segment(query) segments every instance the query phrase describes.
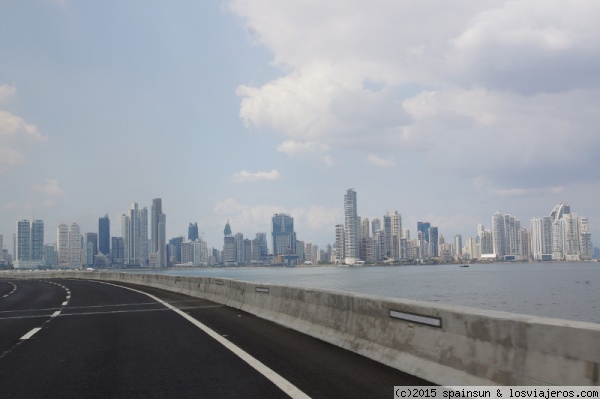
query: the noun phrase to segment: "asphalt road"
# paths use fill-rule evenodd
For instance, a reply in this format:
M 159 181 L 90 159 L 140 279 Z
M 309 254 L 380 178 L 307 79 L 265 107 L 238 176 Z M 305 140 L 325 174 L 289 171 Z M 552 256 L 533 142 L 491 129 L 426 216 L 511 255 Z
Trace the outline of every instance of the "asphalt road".
M 0 398 L 73 397 L 88 397 L 265 398 L 307 397 L 320 398 L 391 398 L 394 385 L 420 385 L 429 383 L 358 355 L 238 310 L 183 295 L 141 286 L 120 286 L 93 281 L 71 280 L 0 280 Z

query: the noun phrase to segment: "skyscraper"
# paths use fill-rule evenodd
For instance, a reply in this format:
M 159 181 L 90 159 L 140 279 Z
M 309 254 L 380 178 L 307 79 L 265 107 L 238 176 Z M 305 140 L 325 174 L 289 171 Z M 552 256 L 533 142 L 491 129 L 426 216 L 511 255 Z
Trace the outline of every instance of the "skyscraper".
M 59 266 L 63 267 L 67 267 L 69 264 L 69 230 L 66 224 L 63 223 L 58 226 L 57 231 L 57 246 L 58 260 Z
M 35 267 L 43 264 L 44 227 L 43 221 L 39 220 L 35 220 L 31 222 L 28 220 L 22 220 L 17 222 L 17 232 L 15 236 L 15 268 L 24 268 Z
M 31 224 L 31 260 L 35 262 L 43 261 L 44 241 L 44 224 L 42 220 L 34 220 Z
M 231 264 L 236 262 L 236 256 L 235 239 L 232 234 L 232 230 L 228 220 L 225 226 L 224 231 L 224 235 L 223 258 L 223 262 L 226 264 Z
M 354 189 L 348 189 L 344 197 L 345 228 L 345 255 L 344 262 L 351 265 L 356 263 L 359 258 L 359 243 L 358 226 L 357 201 L 357 196 Z
M 77 268 L 81 267 L 82 241 L 82 237 L 80 233 L 80 229 L 78 225 L 74 222 L 69 226 L 68 235 L 68 243 L 69 247 L 68 250 L 69 258 L 68 262 L 70 267 Z
M 196 223 L 190 223 L 188 227 L 188 240 L 191 241 L 195 241 L 199 239 L 199 235 L 198 224 Z
M 110 252 L 110 222 L 108 214 L 103 217 L 99 218 L 98 225 L 98 251 L 107 256 Z
M 85 234 L 85 241 L 87 246 L 87 243 L 91 243 L 92 247 L 92 254 L 97 256 L 98 252 L 98 233 L 89 232 Z
M 22 220 L 17 222 L 16 244 L 15 247 L 16 250 L 15 255 L 15 263 L 17 268 L 22 267 L 28 267 L 28 263 L 31 259 L 31 225 L 29 220 Z
M 151 211 L 151 252 L 157 254 L 158 254 L 158 263 L 159 267 L 167 267 L 166 240 L 166 216 L 162 210 L 162 198 L 157 198 L 153 200 Z
M 281 213 L 279 214 L 274 214 L 272 218 L 272 229 L 273 251 L 274 255 L 292 255 L 296 254 L 296 234 L 294 231 L 294 223 L 293 218 L 289 215 Z

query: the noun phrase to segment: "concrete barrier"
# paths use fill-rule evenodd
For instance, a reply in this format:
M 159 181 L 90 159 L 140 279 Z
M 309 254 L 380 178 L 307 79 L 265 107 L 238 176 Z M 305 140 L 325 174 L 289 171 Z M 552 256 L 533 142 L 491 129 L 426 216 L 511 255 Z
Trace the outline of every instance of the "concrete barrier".
M 219 278 L 212 278 L 104 272 L 49 272 L 44 274 L 25 273 L 25 277 L 66 278 L 78 278 L 125 282 L 155 287 L 209 300 L 245 311 L 365 356 L 382 363 L 441 385 L 600 385 L 600 324 L 553 319 L 407 300 L 278 285 L 266 285 Z

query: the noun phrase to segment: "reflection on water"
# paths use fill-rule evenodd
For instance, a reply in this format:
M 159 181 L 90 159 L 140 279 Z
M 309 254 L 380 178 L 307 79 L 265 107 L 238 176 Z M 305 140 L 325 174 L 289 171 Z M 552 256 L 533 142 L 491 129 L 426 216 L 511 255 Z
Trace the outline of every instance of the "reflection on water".
M 149 273 L 229 278 L 246 281 L 320 288 L 333 290 L 450 304 L 556 318 L 600 323 L 600 263 L 506 263 L 473 264 L 468 268 L 462 268 L 457 265 L 391 266 L 373 267 L 298 267 L 294 268 L 272 267 L 259 267 L 184 269 L 173 269 Z

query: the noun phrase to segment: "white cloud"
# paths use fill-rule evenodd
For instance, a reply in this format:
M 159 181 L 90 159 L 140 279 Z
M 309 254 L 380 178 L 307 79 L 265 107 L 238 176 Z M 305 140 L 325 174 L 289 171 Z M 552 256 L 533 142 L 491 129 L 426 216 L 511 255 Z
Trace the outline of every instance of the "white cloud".
M 244 170 L 235 174 L 233 178 L 234 182 L 244 182 L 266 180 L 277 180 L 281 178 L 281 177 L 278 171 L 274 169 L 270 171 L 249 172 Z
M 378 156 L 373 154 L 369 154 L 367 158 L 367 162 L 370 164 L 381 167 L 391 167 L 395 166 L 395 162 L 393 158 L 382 158 Z
M 373 163 L 390 164 L 389 153 L 399 154 L 419 151 L 425 165 L 468 179 L 484 176 L 500 187 L 528 188 L 555 187 L 583 180 L 598 181 L 600 141 L 596 126 L 600 125 L 600 55 L 598 51 L 600 2 L 552 0 L 506 1 L 457 1 L 450 7 L 441 7 L 431 1 L 413 2 L 382 1 L 376 6 L 356 0 L 323 2 L 311 1 L 276 2 L 267 0 L 232 0 L 230 9 L 244 19 L 255 43 L 266 47 L 273 55 L 273 63 L 281 68 L 282 76 L 258 87 L 240 86 L 237 94 L 242 97 L 240 116 L 247 126 L 277 132 L 283 139 L 277 150 L 290 155 L 313 153 L 332 158 L 341 150 L 361 151 Z
M 23 164 L 26 158 L 25 154 L 31 146 L 39 142 L 45 141 L 46 137 L 39 132 L 36 126 L 26 123 L 24 119 L 7 111 L 0 109 L 0 173 L 15 165 Z M 0 102 L 5 102 L 16 93 L 16 89 L 12 86 L 0 85 Z
M 56 204 L 59 200 L 67 197 L 67 193 L 58 185 L 58 181 L 55 179 L 48 179 L 48 177 L 43 185 L 34 185 L 34 191 L 38 192 L 42 194 L 43 202 L 43 207 L 50 207 Z

